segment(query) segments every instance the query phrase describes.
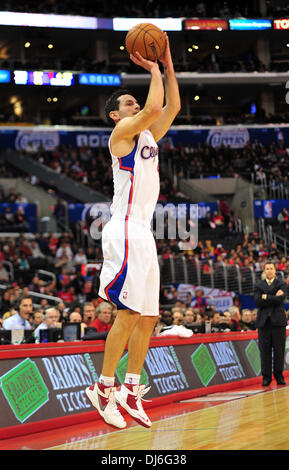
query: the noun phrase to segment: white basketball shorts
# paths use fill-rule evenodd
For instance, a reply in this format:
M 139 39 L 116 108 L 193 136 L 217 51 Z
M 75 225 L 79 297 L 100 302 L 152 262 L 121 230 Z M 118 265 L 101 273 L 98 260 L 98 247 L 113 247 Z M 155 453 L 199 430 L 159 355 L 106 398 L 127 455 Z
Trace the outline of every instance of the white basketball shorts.
M 159 299 L 160 277 L 156 246 L 154 238 L 149 226 L 131 220 L 117 219 L 112 219 L 105 226 L 102 233 L 102 245 L 104 261 L 100 276 L 100 284 L 99 295 L 103 298 L 123 309 L 129 309 L 146 316 L 157 316 L 159 313 Z

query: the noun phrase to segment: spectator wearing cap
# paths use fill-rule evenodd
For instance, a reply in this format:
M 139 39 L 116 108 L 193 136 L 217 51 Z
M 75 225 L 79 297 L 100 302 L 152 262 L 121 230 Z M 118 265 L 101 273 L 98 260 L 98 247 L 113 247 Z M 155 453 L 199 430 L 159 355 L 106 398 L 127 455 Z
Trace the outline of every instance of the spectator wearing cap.
M 112 326 L 111 320 L 112 316 L 112 312 L 113 308 L 111 304 L 107 302 L 103 302 L 97 307 L 96 312 L 96 314 L 97 318 L 92 322 L 91 326 L 95 328 L 100 333 L 105 332 L 110 330 Z
M 228 252 L 224 249 L 222 244 L 217 244 L 216 248 L 214 252 L 215 257 L 222 256 L 226 255 L 227 253 Z

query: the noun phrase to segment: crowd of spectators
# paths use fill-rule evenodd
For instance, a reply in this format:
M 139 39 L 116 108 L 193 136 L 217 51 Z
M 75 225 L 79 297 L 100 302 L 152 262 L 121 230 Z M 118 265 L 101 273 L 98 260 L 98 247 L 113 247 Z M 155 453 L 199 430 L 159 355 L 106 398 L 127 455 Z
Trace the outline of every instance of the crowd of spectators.
M 6 284 L 6 288 L 2 292 L 0 310 L 0 323 L 5 326 L 4 321 L 19 312 L 18 302 L 21 295 L 33 295 L 33 304 L 27 320 L 29 328 L 36 329 L 41 323 L 43 328 L 63 325 L 63 322 L 81 322 L 82 337 L 95 339 L 94 333 L 105 333 L 109 328 L 102 325 L 111 325 L 116 311 L 98 298 L 99 277 L 102 255 L 100 245 L 80 249 L 71 232 L 58 238 L 51 234 L 34 234 L 33 238 L 27 240 L 23 234 L 16 238 L 1 238 L 0 243 L 0 279 L 2 286 Z M 253 330 L 256 311 L 245 310 L 238 302 L 234 302 L 233 308 L 218 312 L 209 300 L 205 298 L 201 289 L 197 290 L 194 298 L 190 292 L 185 301 L 181 300 L 177 288 L 171 284 L 166 286 L 162 285 L 160 293 L 160 315 L 154 334 L 168 335 L 189 336 L 193 333 L 237 331 Z M 267 247 L 257 233 L 249 235 L 242 234 L 242 241 L 229 250 L 226 246 L 225 237 L 222 244 L 214 242 L 214 231 L 229 225 L 234 215 L 224 210 L 224 217 L 219 211 L 214 214 L 212 220 L 213 226 L 207 227 L 212 235 L 212 239 L 200 240 L 194 249 L 182 244 L 182 240 L 157 240 L 158 254 L 161 266 L 163 260 L 173 257 L 186 256 L 188 260 L 198 259 L 203 263 L 203 267 L 207 266 L 206 261 L 211 260 L 213 269 L 221 262 L 229 266 L 250 267 L 257 273 L 262 273 L 266 260 L 274 259 L 278 271 L 283 273 L 286 279 L 289 275 L 289 262 L 277 249 L 274 243 Z M 56 275 L 53 279 L 42 277 L 37 270 L 40 266 L 50 270 Z M 14 263 L 14 277 L 12 281 L 9 277 L 9 272 L 4 269 L 7 260 Z M 81 268 L 90 260 L 94 262 L 94 267 L 88 271 Z M 51 296 L 58 298 L 57 311 L 51 305 Z M 111 316 L 108 311 L 101 312 L 101 305 L 111 310 Z M 91 328 L 88 336 L 85 328 Z
M 80 323 L 80 339 L 105 339 L 113 323 L 117 312 L 113 305 L 107 302 L 85 302 L 81 304 L 75 303 L 69 307 L 62 301 L 50 305 L 46 299 L 41 299 L 40 303 L 35 303 L 35 299 L 31 296 L 26 288 L 21 291 L 17 285 L 12 285 L 4 292 L 0 318 L 0 329 L 5 330 L 23 329 L 34 332 L 28 341 L 42 342 L 41 330 L 47 330 L 51 328 L 55 328 L 62 329 L 63 325 L 70 323 Z
M 212 2 L 205 0 L 198 0 L 188 3 L 183 1 L 176 3 L 170 3 L 163 0 L 150 0 L 149 2 L 142 0 L 136 3 L 131 0 L 122 5 L 122 16 L 125 17 L 216 17 L 224 18 L 239 17 L 261 17 L 261 13 L 256 2 L 244 1 L 237 4 L 232 0 Z M 115 0 L 108 2 L 86 0 L 80 2 L 76 0 L 64 0 L 60 3 L 55 0 L 43 0 L 39 2 L 32 0 L 25 4 L 22 4 L 14 0 L 6 0 L 3 6 L 3 10 L 28 12 L 37 13 L 43 13 L 64 14 L 103 17 L 110 17 L 119 16 L 119 3 Z M 266 2 L 271 9 L 273 14 L 276 7 L 273 2 Z
M 20 329 L 29 330 L 31 333 L 26 342 L 47 342 L 47 336 L 42 336 L 41 330 L 56 329 L 62 330 L 63 326 L 69 323 L 79 323 L 80 334 L 78 339 L 88 340 L 105 339 L 117 315 L 117 309 L 112 304 L 98 299 L 92 302 L 76 303 L 69 305 L 63 301 L 51 305 L 43 298 L 38 305 L 25 287 L 21 293 L 18 285 L 12 285 L 4 292 L 0 318 L 0 331 Z M 195 298 L 188 295 L 186 301 L 177 300 L 171 305 L 161 306 L 152 336 L 177 336 L 183 338 L 189 337 L 194 334 L 211 333 L 244 332 L 256 330 L 257 308 L 244 308 L 239 296 L 233 297 L 233 304 L 225 310 L 218 311 L 213 304 L 208 304 L 203 295 L 202 289 L 197 289 Z M 0 344 L 11 341 L 0 334 Z M 201 292 L 202 302 L 198 302 L 198 292 Z M 286 313 L 289 329 L 289 309 Z M 63 339 L 60 333 L 57 338 Z
M 251 182 L 253 174 L 255 184 L 262 184 L 266 179 L 266 184 L 276 187 L 281 184 L 289 191 L 289 150 L 281 136 L 279 141 L 266 146 L 256 139 L 253 143 L 248 142 L 243 148 L 233 148 L 229 146 L 222 145 L 218 147 L 213 147 L 206 143 L 200 143 L 196 145 L 179 143 L 175 146 L 170 139 L 164 139 L 159 145 L 161 188 L 161 194 L 162 200 L 169 200 L 181 196 L 178 188 L 166 170 L 166 164 L 170 164 L 174 174 L 181 178 L 195 178 L 215 176 L 222 177 L 237 177 L 241 176 Z M 108 149 L 104 147 L 93 148 L 87 147 L 75 148 L 64 146 L 49 151 L 42 148 L 36 149 L 27 149 L 26 153 L 36 161 L 46 165 L 57 173 L 60 173 L 88 186 L 97 191 L 101 191 L 105 196 L 112 197 L 113 191 L 113 178 Z
M 280 140 L 269 145 L 264 145 L 257 139 L 253 142 L 248 141 L 244 147 L 240 148 L 233 148 L 229 146 L 222 145 L 218 147 L 213 147 L 206 143 L 193 146 L 192 144 L 182 145 L 180 142 L 177 146 L 173 146 L 170 140 L 166 139 L 160 146 L 160 156 L 166 156 L 166 159 L 170 161 L 174 169 L 181 177 L 190 178 L 214 176 L 227 177 L 241 177 L 251 181 L 252 173 L 256 183 L 261 183 L 265 176 L 267 181 L 274 181 L 276 185 L 281 180 L 288 185 L 289 163 L 289 147 L 284 143 L 283 136 L 280 136 Z
M 181 326 L 191 331 L 196 334 L 201 333 L 215 333 L 252 331 L 256 330 L 256 323 L 257 309 L 242 308 L 232 305 L 229 309 L 222 311 L 217 311 L 213 305 L 204 307 L 193 307 L 188 304 L 183 303 L 179 301 L 177 306 L 170 309 L 166 309 L 161 312 L 157 323 L 154 332 L 156 336 L 174 335 L 184 337 L 188 336 L 184 330 L 178 328 Z

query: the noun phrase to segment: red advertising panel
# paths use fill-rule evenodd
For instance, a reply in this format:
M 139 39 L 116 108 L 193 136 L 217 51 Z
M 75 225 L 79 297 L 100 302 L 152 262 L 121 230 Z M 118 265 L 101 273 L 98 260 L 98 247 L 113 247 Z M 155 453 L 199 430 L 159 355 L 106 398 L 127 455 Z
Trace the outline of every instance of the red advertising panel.
M 289 29 L 289 18 L 283 18 L 281 19 L 277 19 L 273 20 L 273 28 L 276 30 L 285 30 Z
M 85 395 L 85 388 L 97 381 L 101 371 L 104 345 L 99 349 L 94 341 L 90 345 L 77 343 L 73 346 L 69 343 L 60 347 L 55 343 L 47 344 L 45 348 L 37 347 L 20 350 L 16 347 L 2 353 L 0 363 L 0 439 L 45 429 L 62 426 L 66 421 L 73 419 L 77 422 L 82 418 L 90 421 L 90 414 L 97 420 L 98 414 Z M 195 335 L 191 338 L 182 340 L 170 338 L 154 339 L 150 346 L 141 375 L 141 382 L 151 387 L 147 395 L 148 400 L 164 404 L 193 396 L 196 390 L 201 394 L 206 394 L 212 390 L 216 391 L 259 378 L 261 374 L 261 368 L 258 344 L 257 331 L 248 333 Z M 116 369 L 116 382 L 123 383 L 127 367 L 128 355 L 126 350 Z M 289 371 L 289 335 L 287 335 L 286 352 L 284 366 L 285 372 Z
M 228 30 L 228 23 L 226 20 L 218 19 L 188 19 L 184 21 L 184 29 L 187 30 Z

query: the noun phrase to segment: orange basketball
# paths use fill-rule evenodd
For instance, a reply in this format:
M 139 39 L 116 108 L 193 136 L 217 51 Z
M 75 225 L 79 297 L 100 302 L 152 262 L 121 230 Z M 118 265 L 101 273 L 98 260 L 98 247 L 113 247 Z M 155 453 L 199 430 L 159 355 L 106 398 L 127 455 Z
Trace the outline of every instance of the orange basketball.
M 166 41 L 164 32 L 156 26 L 150 23 L 140 23 L 135 26 L 129 30 L 126 36 L 125 43 L 127 52 L 134 55 L 138 51 L 143 57 L 150 60 L 154 60 L 159 58 L 163 53 L 165 49 Z

